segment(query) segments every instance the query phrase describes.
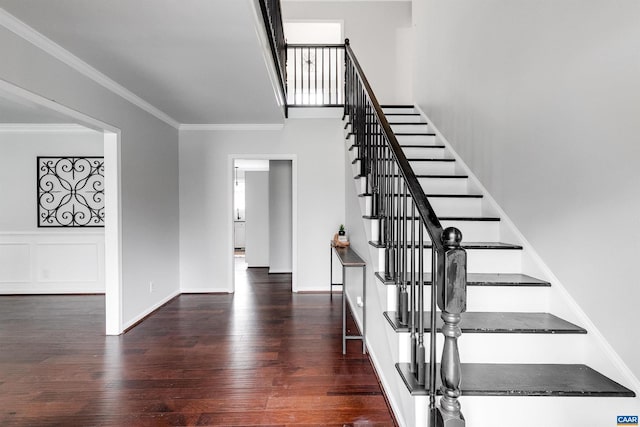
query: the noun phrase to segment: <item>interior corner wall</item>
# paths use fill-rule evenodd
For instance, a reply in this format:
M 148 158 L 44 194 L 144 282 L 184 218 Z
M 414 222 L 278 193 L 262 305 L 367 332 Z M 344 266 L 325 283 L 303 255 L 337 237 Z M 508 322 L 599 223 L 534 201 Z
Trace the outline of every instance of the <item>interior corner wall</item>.
M 283 0 L 282 5 L 283 20 L 308 20 L 312 21 L 331 20 L 344 22 L 344 37 L 350 39 L 351 46 L 363 68 L 379 102 L 383 104 L 403 104 L 412 103 L 411 83 L 410 72 L 412 67 L 405 62 L 411 59 L 411 46 L 407 44 L 407 31 L 411 32 L 411 1 L 289 1 Z
M 95 227 L 61 228 L 38 228 L 37 190 L 37 156 L 72 156 L 76 157 L 103 156 L 103 134 L 92 130 L 57 131 L 25 130 L 0 130 L 0 197 L 3 207 L 0 211 L 0 294 L 14 294 L 99 293 L 104 292 L 104 229 Z
M 269 267 L 270 255 L 270 198 L 269 171 L 246 171 L 245 176 L 245 248 L 246 261 L 249 267 Z
M 178 181 L 178 131 L 174 128 L 117 95 L 5 28 L 0 26 L 0 51 L 4 54 L 0 65 L 0 79 L 101 121 L 121 130 L 121 191 L 122 319 L 125 328 L 179 292 L 178 235 L 179 230 Z M 151 293 L 149 281 L 155 282 Z
M 339 224 L 344 222 L 344 139 L 341 119 L 288 119 L 282 130 L 194 131 L 181 130 L 180 135 L 180 260 L 181 288 L 183 292 L 233 292 L 231 263 L 233 262 L 231 233 L 232 219 L 230 203 L 233 173 L 230 157 L 236 155 L 240 158 L 256 158 L 262 156 L 295 156 L 293 175 L 297 176 L 293 196 L 297 203 L 297 215 L 292 219 L 297 232 L 294 257 L 297 285 L 294 291 L 329 291 L 329 242 Z
M 638 327 L 637 304 L 640 299 L 640 287 L 636 284 L 640 234 L 640 199 L 637 186 L 640 181 L 640 86 L 637 79 L 640 74 L 640 3 L 634 0 L 610 2 L 598 0 L 534 1 L 414 0 L 416 74 L 425 77 L 415 81 L 418 103 L 467 163 L 631 370 L 640 378 L 640 343 L 630 331 Z
M 269 165 L 269 187 L 268 191 L 269 199 L 269 273 L 292 273 L 292 267 L 292 173 L 292 160 L 270 160 Z

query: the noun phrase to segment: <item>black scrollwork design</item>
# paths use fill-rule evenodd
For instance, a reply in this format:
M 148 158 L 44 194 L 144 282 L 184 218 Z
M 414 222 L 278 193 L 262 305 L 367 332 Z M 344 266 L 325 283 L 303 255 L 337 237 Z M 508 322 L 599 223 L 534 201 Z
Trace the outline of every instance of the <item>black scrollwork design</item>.
M 38 227 L 104 227 L 104 157 L 37 157 Z

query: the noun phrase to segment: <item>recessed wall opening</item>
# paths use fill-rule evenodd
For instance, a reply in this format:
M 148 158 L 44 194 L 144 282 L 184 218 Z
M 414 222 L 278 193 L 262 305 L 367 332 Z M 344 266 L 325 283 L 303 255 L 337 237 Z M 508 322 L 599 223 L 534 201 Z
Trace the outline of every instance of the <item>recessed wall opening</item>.
M 252 269 L 262 269 L 269 274 L 294 274 L 293 202 L 293 160 L 277 158 L 264 159 L 238 158 L 232 161 L 232 188 L 233 200 L 232 205 L 233 227 L 233 263 L 234 291 L 243 290 L 247 282 L 247 274 L 251 274 Z
M 0 169 L 0 195 L 11 209 L 4 209 L 0 217 L 0 295 L 22 295 L 27 305 L 37 310 L 37 304 L 58 304 L 80 310 L 95 309 L 95 315 L 105 320 L 96 323 L 97 330 L 116 335 L 122 333 L 120 254 L 119 165 L 119 136 L 118 131 L 80 113 L 5 82 L 0 83 L 0 159 L 12 160 Z M 66 189 L 71 192 L 69 196 L 57 196 Z

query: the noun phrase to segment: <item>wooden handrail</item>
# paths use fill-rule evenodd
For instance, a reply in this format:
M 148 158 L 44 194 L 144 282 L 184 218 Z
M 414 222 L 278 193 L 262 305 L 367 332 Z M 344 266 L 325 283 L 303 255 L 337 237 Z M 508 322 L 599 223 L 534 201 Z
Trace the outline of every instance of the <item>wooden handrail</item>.
M 411 347 L 411 371 L 418 383 L 428 387 L 430 425 L 440 427 L 464 427 L 465 422 L 460 409 L 461 368 L 457 340 L 461 333 L 459 325 L 462 313 L 466 310 L 466 251 L 460 247 L 462 233 L 453 226 L 443 230 L 441 224 L 401 147 L 347 39 L 345 43 L 345 116 L 349 117 L 360 164 L 360 177 L 365 179 L 365 185 L 371 196 L 371 216 L 378 219 L 378 235 L 385 248 L 385 278 L 393 281 L 396 287 L 396 322 L 409 327 Z M 431 247 L 431 296 L 428 377 L 425 368 L 426 356 L 424 318 L 426 311 L 424 305 L 425 269 L 424 252 Z M 439 307 L 444 324 L 442 330 L 445 340 L 441 361 L 440 376 L 442 381 L 440 405 L 436 406 L 436 312 Z M 423 228 L 432 242 L 430 246 L 424 241 Z
M 443 229 L 437 216 L 426 196 L 397 139 L 388 121 L 385 116 L 379 103 L 349 43 L 349 39 L 345 39 L 345 49 L 349 58 L 352 62 L 366 91 L 368 97 L 374 109 L 377 119 L 380 124 L 401 172 L 407 184 L 408 190 L 412 197 L 418 211 L 418 214 L 423 220 L 434 247 L 438 251 L 443 251 L 442 234 Z

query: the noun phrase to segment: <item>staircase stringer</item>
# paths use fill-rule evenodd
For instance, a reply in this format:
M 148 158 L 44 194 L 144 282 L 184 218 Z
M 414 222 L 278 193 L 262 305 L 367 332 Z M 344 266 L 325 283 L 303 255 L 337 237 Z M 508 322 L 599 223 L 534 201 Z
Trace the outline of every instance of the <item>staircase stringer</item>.
M 523 268 L 527 269 L 529 273 L 539 276 L 552 283 L 550 291 L 549 304 L 551 312 L 580 325 L 588 331 L 588 346 L 594 351 L 589 353 L 589 360 L 584 362 L 619 383 L 630 385 L 631 389 L 635 390 L 640 407 L 640 381 L 599 330 L 590 318 L 584 311 L 530 243 L 473 172 L 443 134 L 417 104 L 414 108 L 424 117 L 437 138 L 455 158 L 458 165 L 468 176 L 471 184 L 484 195 L 484 202 L 489 210 L 501 218 L 500 232 L 502 239 L 517 242 L 523 247 Z M 592 352 L 600 353 L 600 357 Z

